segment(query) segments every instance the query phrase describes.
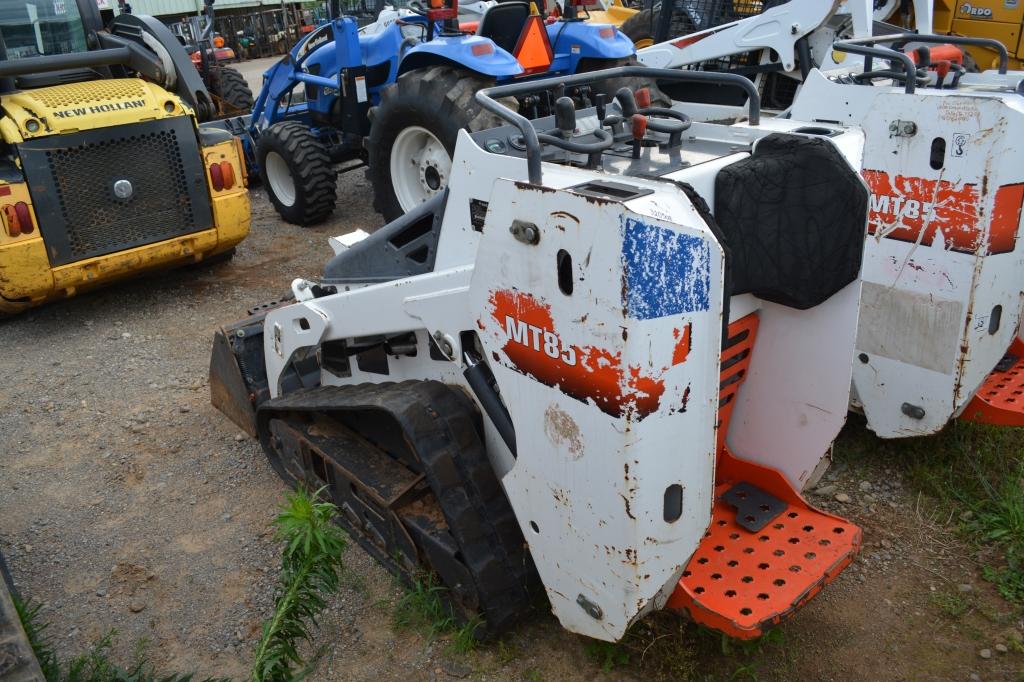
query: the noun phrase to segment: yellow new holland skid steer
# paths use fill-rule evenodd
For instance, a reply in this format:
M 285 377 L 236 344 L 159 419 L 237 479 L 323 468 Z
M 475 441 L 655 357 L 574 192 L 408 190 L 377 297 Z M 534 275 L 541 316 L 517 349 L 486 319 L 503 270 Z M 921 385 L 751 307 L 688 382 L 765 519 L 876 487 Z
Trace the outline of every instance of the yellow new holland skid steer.
M 213 110 L 213 102 L 187 55 L 167 28 L 150 17 L 123 15 L 103 29 L 96 3 L 86 0 L 59 3 L 40 0 L 0 0 L 0 285 L 0 317 L 146 271 L 229 257 L 250 228 L 250 207 L 245 185 L 245 169 L 239 143 L 225 131 L 198 126 Z

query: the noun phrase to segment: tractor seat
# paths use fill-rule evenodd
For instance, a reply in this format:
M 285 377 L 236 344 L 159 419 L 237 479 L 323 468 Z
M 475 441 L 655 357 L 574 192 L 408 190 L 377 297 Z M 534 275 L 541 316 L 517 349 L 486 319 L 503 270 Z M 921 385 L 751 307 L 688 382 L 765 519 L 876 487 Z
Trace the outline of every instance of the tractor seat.
M 485 11 L 477 29 L 476 34 L 490 39 L 501 48 L 510 53 L 514 51 L 524 25 L 530 13 L 529 3 L 518 0 L 497 3 Z

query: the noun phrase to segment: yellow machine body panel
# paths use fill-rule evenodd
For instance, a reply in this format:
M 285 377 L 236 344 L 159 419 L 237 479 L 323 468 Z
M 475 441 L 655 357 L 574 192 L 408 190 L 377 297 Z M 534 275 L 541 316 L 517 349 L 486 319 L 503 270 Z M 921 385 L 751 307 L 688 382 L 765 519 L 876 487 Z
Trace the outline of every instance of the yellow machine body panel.
M 599 5 L 595 5 L 596 9 L 587 8 L 587 16 L 591 22 L 604 24 L 605 23 L 618 27 L 639 12 L 639 10 L 623 6 L 620 0 L 615 0 L 604 9 Z
M 139 79 L 127 78 L 92 81 L 21 91 L 0 97 L 6 114 L 15 124 L 24 139 L 125 124 L 191 114 L 178 98 L 154 84 Z
M 0 161 L 0 317 L 145 272 L 197 263 L 229 251 L 247 236 L 251 222 L 243 153 L 237 140 L 220 131 L 198 131 L 193 113 L 178 97 L 140 79 L 112 79 L 15 92 L 0 97 L 4 115 L 0 120 L 0 136 L 16 150 L 11 160 Z
M 1024 46 L 1021 42 L 1021 34 L 1024 23 L 1024 2 L 1001 0 L 935 0 L 933 25 L 935 33 L 994 39 L 1006 45 L 1010 58 L 1009 69 L 1021 69 L 1024 58 Z M 997 66 L 998 55 L 995 51 L 971 46 L 968 51 L 982 70 Z

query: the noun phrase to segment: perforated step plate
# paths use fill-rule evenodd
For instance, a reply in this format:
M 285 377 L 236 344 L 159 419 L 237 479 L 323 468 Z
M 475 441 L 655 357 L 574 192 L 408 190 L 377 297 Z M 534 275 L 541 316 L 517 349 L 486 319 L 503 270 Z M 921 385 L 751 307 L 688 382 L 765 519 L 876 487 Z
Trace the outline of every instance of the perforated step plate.
M 961 419 L 1003 426 L 1024 426 L 1024 342 L 1016 338 L 1006 356 L 988 376 L 961 415 Z
M 732 473 L 751 473 L 743 480 L 718 481 L 710 528 L 690 560 L 667 606 L 687 611 L 694 621 L 741 639 L 752 639 L 795 612 L 852 562 L 861 544 L 861 529 L 850 522 L 812 508 L 775 471 L 726 456 Z M 757 531 L 748 530 L 750 520 L 737 517 L 747 512 L 734 505 L 739 491 L 748 496 L 753 491 L 768 497 L 758 500 L 758 506 L 774 516 Z

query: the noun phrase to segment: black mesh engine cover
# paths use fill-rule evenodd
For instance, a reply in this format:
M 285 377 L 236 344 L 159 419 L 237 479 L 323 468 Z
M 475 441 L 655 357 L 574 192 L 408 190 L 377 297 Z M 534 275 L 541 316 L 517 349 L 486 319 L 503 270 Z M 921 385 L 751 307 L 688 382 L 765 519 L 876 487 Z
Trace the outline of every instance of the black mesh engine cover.
M 866 231 L 868 190 L 831 142 L 822 138 L 798 135 L 772 134 L 756 142 L 752 156 L 721 169 L 715 180 L 715 217 L 731 252 L 732 295 L 751 293 L 763 299 L 798 309 L 807 309 L 822 303 L 857 278 L 860 269 Z
M 88 130 L 27 140 L 17 146 L 52 266 L 59 266 L 209 229 L 213 226 L 212 208 L 197 137 L 190 116 L 175 117 Z M 131 195 L 122 199 L 114 194 L 114 185 L 119 181 L 130 182 Z

